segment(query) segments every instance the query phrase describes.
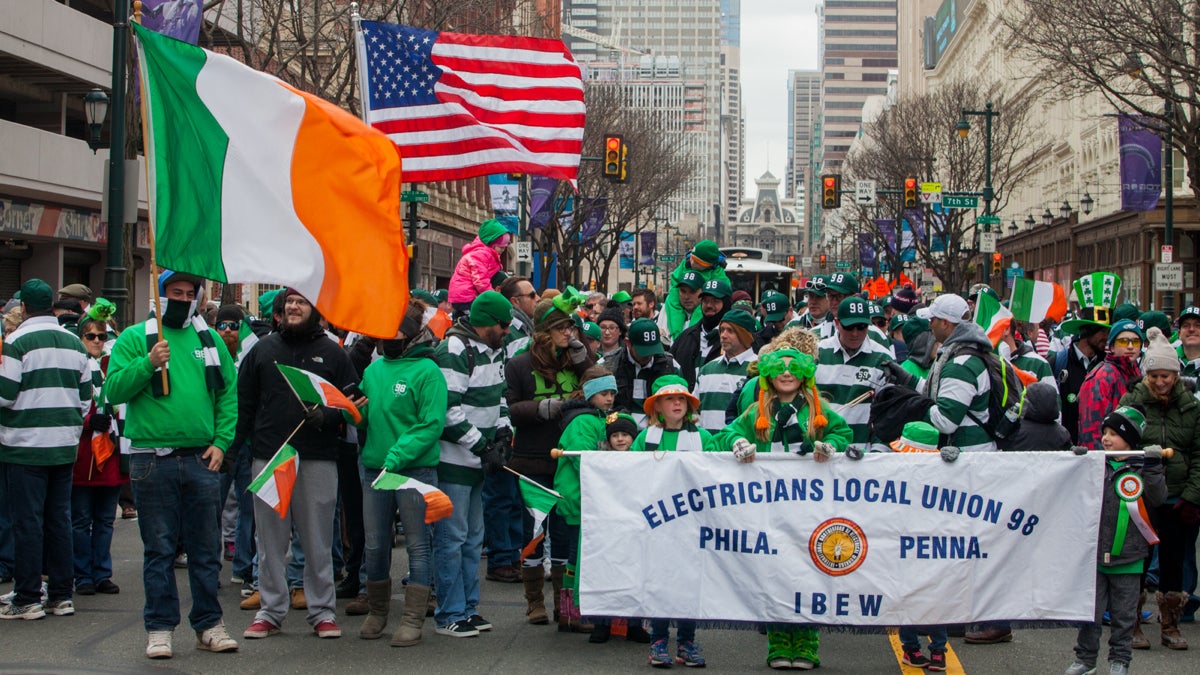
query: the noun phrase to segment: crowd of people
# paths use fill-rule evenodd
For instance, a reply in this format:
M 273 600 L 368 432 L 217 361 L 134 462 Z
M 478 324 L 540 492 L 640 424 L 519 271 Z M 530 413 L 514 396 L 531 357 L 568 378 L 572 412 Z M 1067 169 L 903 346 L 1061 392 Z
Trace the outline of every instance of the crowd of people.
M 329 326 L 305 294 L 289 287 L 263 294 L 258 318 L 238 306 L 203 302 L 204 279 L 165 269 L 159 278 L 160 309 L 132 327 L 116 326 L 114 305 L 77 283 L 54 292 L 46 282 L 31 278 L 7 307 L 0 375 L 0 577 L 15 581 L 0 610 L 0 620 L 74 614 L 74 596 L 118 592 L 109 551 L 116 517 L 136 515 L 142 541 L 147 657 L 170 658 L 181 609 L 174 568 L 185 567 L 192 600 L 188 619 L 200 649 L 223 653 L 240 647 L 226 629 L 217 593 L 223 556 L 242 590 L 241 608 L 257 612 L 243 639 L 264 639 L 279 632 L 290 609 L 301 610 L 319 638 L 341 637 L 335 600 L 348 599 L 346 614 L 365 615 L 358 637 L 383 638 L 395 590 L 403 587 L 403 608 L 389 642 L 398 648 L 420 644 L 428 615 L 438 636 L 472 637 L 493 627 L 480 613 L 480 565 L 488 582 L 523 584 L 528 622 L 607 641 L 615 634 L 650 645 L 650 666 L 705 666 L 695 624 L 684 617 L 583 617 L 578 606 L 580 515 L 579 457 L 551 451 L 715 451 L 748 463 L 760 452 L 792 452 L 822 462 L 841 452 L 969 451 L 1108 450 L 1097 571 L 1097 623 L 1081 628 L 1069 674 L 1095 670 L 1103 615 L 1111 624 L 1109 672 L 1127 672 L 1131 650 L 1151 648 L 1142 626 L 1157 611 L 1162 646 L 1187 649 L 1179 629 L 1196 611 L 1196 543 L 1200 512 L 1200 309 L 1188 306 L 1177 319 L 1116 302 L 1120 281 L 1106 272 L 1076 283 L 1078 305 L 1065 321 L 1010 325 L 997 341 L 974 321 L 974 307 L 990 286 L 927 300 L 909 286 L 872 301 L 848 272 L 813 276 L 799 289 L 764 290 L 757 299 L 730 284 L 718 246 L 703 240 L 679 264 L 664 295 L 644 287 L 610 294 L 546 289 L 500 269 L 511 234 L 489 220 L 464 251 L 447 291 L 415 290 L 395 336 L 377 340 Z M 777 625 L 767 632 L 767 664 L 774 669 L 809 669 L 820 665 L 818 628 Z M 286 444 L 301 458 L 289 504 L 277 508 L 246 489 Z M 351 399 L 357 413 L 301 403 L 277 366 L 295 367 L 325 379 Z M 904 664 L 945 671 L 946 627 L 901 627 Z M 540 537 L 523 500 L 518 474 L 562 494 Z M 374 490 L 384 474 L 399 474 L 445 493 L 452 515 L 427 525 L 428 500 L 420 489 Z M 1130 474 L 1142 481 L 1150 531 L 1130 527 L 1113 485 Z M 1011 626 L 988 623 L 965 631 L 968 643 L 1010 642 Z M 391 555 L 396 534 L 403 533 L 408 567 L 397 571 Z M 997 404 L 997 386 L 1018 394 Z M 930 635 L 927 657 L 919 635 Z

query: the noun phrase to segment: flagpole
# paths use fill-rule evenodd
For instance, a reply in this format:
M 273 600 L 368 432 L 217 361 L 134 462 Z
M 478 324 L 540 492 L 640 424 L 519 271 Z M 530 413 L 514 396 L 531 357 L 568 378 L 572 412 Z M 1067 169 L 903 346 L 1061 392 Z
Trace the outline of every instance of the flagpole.
M 1084 454 L 1090 454 L 1094 452 L 1102 453 L 1105 457 L 1134 456 L 1146 456 L 1145 450 L 1118 451 L 1090 451 Z M 589 451 L 569 451 L 554 447 L 550 452 L 550 458 L 577 457 L 593 453 Z M 801 457 L 801 455 L 785 452 L 781 453 L 755 453 L 756 460 L 769 459 L 776 459 L 780 460 Z M 1175 451 L 1171 448 L 1163 448 L 1160 456 L 1165 459 L 1172 457 Z M 518 476 L 522 475 L 504 466 L 504 468 Z M 1033 451 L 1039 454 L 1043 454 L 1047 451 Z M 867 453 L 884 455 L 894 453 Z M 895 453 L 899 454 L 923 454 L 921 453 Z
M 517 477 L 535 485 L 547 492 L 554 495 L 559 498 L 562 498 L 562 495 L 554 490 L 543 485 L 537 481 L 526 476 L 514 470 L 507 466 L 503 466 L 502 468 Z M 552 449 L 551 452 L 552 457 L 558 457 L 553 453 L 558 452 L 565 452 L 559 449 Z M 578 455 L 583 453 L 577 452 L 572 453 L 572 455 Z
M 159 325 L 157 344 L 164 342 L 160 293 L 157 288 L 158 284 L 156 273 L 156 248 L 155 225 L 153 218 L 153 210 L 148 208 L 148 228 L 150 288 L 154 299 L 155 315 Z M 155 198 L 150 184 L 149 157 L 150 146 L 148 139 L 147 100 L 144 89 L 145 83 L 139 72 L 138 81 L 140 100 L 141 123 L 143 140 L 143 150 L 147 167 L 145 174 L 148 201 Z M 163 395 L 169 395 L 170 391 L 168 372 L 170 364 L 165 364 L 161 371 Z M 140 0 L 133 1 L 134 14 L 133 21 L 141 25 L 142 4 Z M 131 37 L 135 42 L 136 49 L 136 38 L 131 33 Z M 138 63 L 144 63 L 141 58 Z

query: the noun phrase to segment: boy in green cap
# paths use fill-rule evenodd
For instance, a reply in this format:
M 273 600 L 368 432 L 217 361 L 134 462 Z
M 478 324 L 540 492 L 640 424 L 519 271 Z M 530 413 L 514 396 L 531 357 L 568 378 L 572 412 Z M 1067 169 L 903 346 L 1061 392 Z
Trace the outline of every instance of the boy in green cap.
M 678 337 L 684 328 L 700 319 L 699 310 L 694 307 L 690 312 L 685 310 L 680 300 L 678 287 L 684 275 L 692 270 L 699 279 L 699 287 L 711 279 L 721 279 L 730 283 L 724 269 L 724 258 L 715 242 L 708 240 L 701 240 L 671 274 L 670 289 L 663 309 L 667 314 L 667 330 L 672 340 Z

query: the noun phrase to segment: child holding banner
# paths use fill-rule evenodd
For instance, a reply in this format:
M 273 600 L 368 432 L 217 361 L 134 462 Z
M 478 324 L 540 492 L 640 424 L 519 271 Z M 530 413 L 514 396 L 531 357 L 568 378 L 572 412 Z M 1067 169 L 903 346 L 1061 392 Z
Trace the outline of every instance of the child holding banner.
M 1080 627 L 1074 649 L 1076 659 L 1065 671 L 1065 675 L 1086 675 L 1095 673 L 1102 631 L 1101 616 L 1106 611 L 1110 614 L 1109 675 L 1128 674 L 1132 655 L 1131 643 L 1137 616 L 1144 560 L 1148 557 L 1150 545 L 1157 544 L 1159 540 L 1150 523 L 1147 508 L 1161 506 L 1167 495 L 1164 468 L 1161 461 L 1163 450 L 1158 444 L 1143 447 L 1141 459 L 1134 455 L 1112 457 L 1106 462 L 1098 548 L 1098 567 L 1096 585 L 1095 622 Z M 1136 406 L 1120 406 L 1103 419 L 1101 442 L 1105 451 L 1129 451 L 1140 444 L 1145 425 L 1145 413 Z
M 688 452 L 713 451 L 717 449 L 709 432 L 696 426 L 700 402 L 689 391 L 685 380 L 677 375 L 664 375 L 654 381 L 652 395 L 646 399 L 644 406 L 648 427 L 637 436 L 630 449 L 634 451 L 671 451 Z M 677 625 L 677 652 L 674 661 L 688 667 L 704 667 L 706 663 L 695 640 L 696 621 L 678 620 Z M 670 667 L 672 660 L 668 652 L 670 619 L 651 619 L 651 650 L 648 663 L 655 667 Z
M 817 462 L 827 461 L 836 452 L 844 452 L 852 439 L 852 432 L 844 419 L 823 402 L 815 386 L 816 361 L 811 356 L 789 347 L 764 354 L 758 363 L 759 383 L 759 399 L 716 436 L 717 450 L 732 451 L 738 462 L 752 462 L 757 452 L 789 452 L 801 455 L 812 454 Z M 774 669 L 811 669 L 820 665 L 818 632 L 815 627 L 778 626 L 768 632 L 768 665 Z

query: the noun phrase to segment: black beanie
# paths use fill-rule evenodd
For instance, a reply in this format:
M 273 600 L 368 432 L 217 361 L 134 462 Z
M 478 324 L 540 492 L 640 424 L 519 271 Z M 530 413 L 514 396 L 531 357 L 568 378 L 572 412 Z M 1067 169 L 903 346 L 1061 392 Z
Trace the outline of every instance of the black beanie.
M 627 330 L 624 320 L 624 311 L 619 306 L 607 309 L 602 312 L 596 320 L 598 326 L 600 322 L 607 321 L 615 322 L 622 337 L 626 336 Z
M 239 305 L 233 304 L 220 306 L 216 314 L 215 323 L 220 323 L 226 321 L 230 321 L 241 322 L 245 316 L 244 310 Z
M 612 413 L 607 417 L 606 432 L 606 437 L 618 432 L 624 432 L 636 438 L 639 432 L 636 421 L 628 413 Z

